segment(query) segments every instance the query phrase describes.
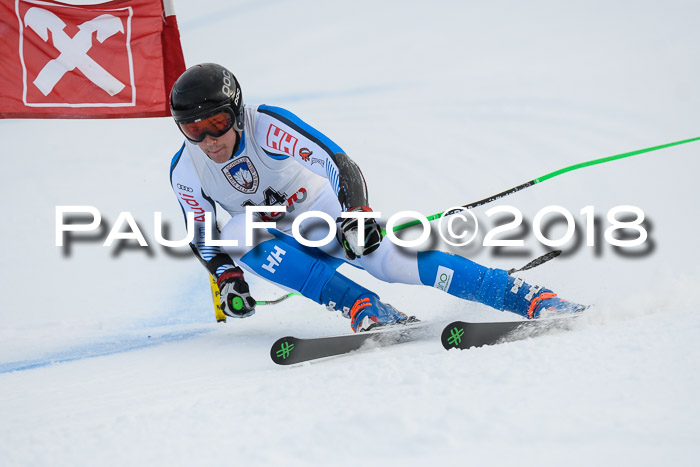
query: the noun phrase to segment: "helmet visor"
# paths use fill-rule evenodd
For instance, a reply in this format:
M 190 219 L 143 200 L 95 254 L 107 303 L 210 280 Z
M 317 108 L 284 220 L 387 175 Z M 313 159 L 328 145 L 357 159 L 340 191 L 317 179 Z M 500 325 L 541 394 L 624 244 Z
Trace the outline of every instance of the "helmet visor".
M 234 123 L 234 118 L 229 110 L 223 110 L 215 114 L 207 117 L 201 118 L 191 122 L 177 122 L 178 126 L 187 139 L 195 143 L 203 141 L 207 134 L 215 138 L 221 137 L 233 127 Z

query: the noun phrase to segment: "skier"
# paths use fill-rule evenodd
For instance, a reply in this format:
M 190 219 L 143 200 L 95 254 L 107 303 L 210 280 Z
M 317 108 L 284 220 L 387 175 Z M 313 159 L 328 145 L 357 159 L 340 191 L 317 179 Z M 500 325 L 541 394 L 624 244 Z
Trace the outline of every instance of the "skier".
M 535 319 L 545 310 L 572 312 L 583 310 L 583 306 L 564 301 L 551 291 L 539 286 L 532 286 L 500 269 L 487 268 L 462 257 L 438 251 L 410 252 L 382 239 L 381 229 L 374 219 L 341 218 L 341 213 L 371 213 L 365 181 L 360 169 L 337 144 L 287 110 L 266 105 L 244 106 L 241 88 L 232 72 L 217 64 L 205 63 L 188 68 L 175 82 L 170 97 L 172 116 L 186 139 L 172 161 L 170 171 L 171 184 L 185 215 L 193 212 L 196 232 L 191 248 L 218 282 L 223 312 L 228 316 L 242 319 L 255 313 L 256 301 L 252 298 L 243 270 L 297 292 L 350 318 L 353 332 L 366 331 L 377 326 L 403 324 L 415 320 L 380 300 L 378 295 L 337 272 L 337 268 L 345 261 L 386 282 L 435 286 L 442 282 L 441 288 L 452 295 Z M 328 214 L 338 225 L 336 240 L 318 247 L 304 246 L 293 237 L 293 219 L 308 211 L 320 211 Z M 246 239 L 246 206 L 283 206 L 285 212 L 260 212 L 256 221 L 275 222 L 275 228 L 255 230 L 260 234 L 253 239 Z M 330 225 L 306 220 L 299 225 L 299 233 L 305 240 L 318 241 L 328 238 Z M 215 202 L 232 216 L 220 231 L 216 229 Z M 205 227 L 213 240 L 238 240 L 238 246 L 214 246 L 206 244 Z M 364 245 L 359 238 L 364 234 Z

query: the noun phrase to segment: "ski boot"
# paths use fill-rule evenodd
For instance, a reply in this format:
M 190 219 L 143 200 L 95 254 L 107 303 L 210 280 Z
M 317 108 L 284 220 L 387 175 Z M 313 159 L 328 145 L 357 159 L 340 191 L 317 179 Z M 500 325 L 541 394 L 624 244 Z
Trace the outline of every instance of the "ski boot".
M 393 306 L 381 302 L 377 296 L 372 293 L 357 300 L 350 310 L 349 315 L 351 322 L 351 326 L 354 332 L 364 332 L 382 326 L 401 324 L 417 321 L 415 317 L 409 317 L 395 309 Z
M 321 293 L 321 303 L 325 304 L 328 309 L 341 311 L 343 316 L 351 320 L 351 327 L 354 332 L 362 332 L 382 326 L 404 324 L 417 321 L 416 317 L 410 317 L 398 311 L 390 305 L 381 302 L 376 294 L 354 282 L 339 273 L 335 273 L 324 286 Z
M 530 319 L 534 319 L 561 313 L 574 313 L 586 310 L 586 306 L 567 301 L 560 298 L 552 291 L 541 286 L 527 284 L 520 278 L 514 278 L 509 276 L 506 291 L 504 303 L 504 309 L 520 315 Z

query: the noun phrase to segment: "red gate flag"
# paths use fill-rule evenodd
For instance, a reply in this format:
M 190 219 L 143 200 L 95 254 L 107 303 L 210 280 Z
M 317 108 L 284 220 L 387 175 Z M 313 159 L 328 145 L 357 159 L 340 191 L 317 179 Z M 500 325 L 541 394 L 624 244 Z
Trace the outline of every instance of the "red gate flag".
M 173 82 L 185 69 L 175 15 L 170 13 L 171 8 L 164 8 L 163 0 L 117 0 L 95 5 L 70 5 L 50 0 L 0 0 L 0 118 L 113 118 L 170 116 L 168 97 Z

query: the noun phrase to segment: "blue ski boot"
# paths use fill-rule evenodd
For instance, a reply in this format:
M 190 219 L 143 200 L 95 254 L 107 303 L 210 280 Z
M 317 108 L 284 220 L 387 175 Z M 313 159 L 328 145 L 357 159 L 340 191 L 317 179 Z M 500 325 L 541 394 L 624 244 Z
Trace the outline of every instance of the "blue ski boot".
M 393 307 L 380 301 L 378 296 L 374 293 L 338 273 L 336 273 L 324 286 L 321 295 L 321 302 L 327 305 L 328 309 L 341 311 L 343 315 L 351 320 L 351 326 L 354 332 L 362 332 L 382 326 L 404 324 L 417 321 L 415 317 L 410 317 L 398 311 Z
M 410 318 L 397 310 L 393 306 L 381 302 L 375 294 L 370 294 L 357 300 L 354 304 L 350 311 L 351 326 L 354 332 L 363 332 L 381 326 L 400 324 L 416 321 L 415 317 Z
M 529 319 L 534 319 L 560 313 L 573 313 L 582 311 L 587 308 L 583 305 L 566 301 L 558 297 L 557 294 L 548 289 L 535 285 L 530 285 L 526 283 L 520 278 L 515 278 L 509 276 L 506 289 L 504 303 L 504 310 L 513 312 Z

